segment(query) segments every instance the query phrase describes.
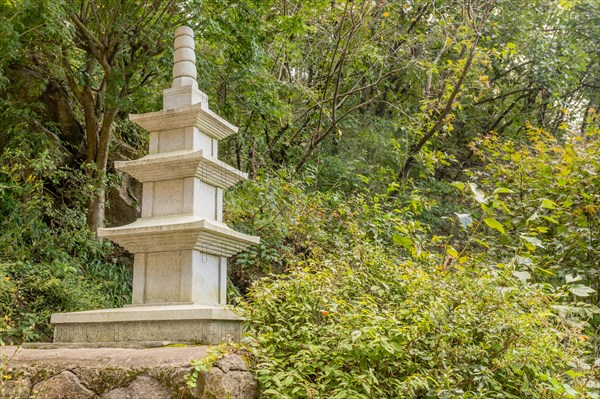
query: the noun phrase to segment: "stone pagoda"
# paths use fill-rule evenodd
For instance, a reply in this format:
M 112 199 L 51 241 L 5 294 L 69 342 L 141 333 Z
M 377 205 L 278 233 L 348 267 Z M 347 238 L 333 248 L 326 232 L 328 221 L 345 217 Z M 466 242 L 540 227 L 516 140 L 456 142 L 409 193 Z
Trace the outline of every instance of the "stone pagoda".
M 122 246 L 134 255 L 132 304 L 123 308 L 56 314 L 50 319 L 55 328 L 54 341 L 59 343 L 186 342 L 213 344 L 241 338 L 241 320 L 226 307 L 227 271 L 227 258 L 259 242 L 259 238 L 234 231 L 222 222 L 222 202 L 224 189 L 246 178 L 246 174 L 218 160 L 218 141 L 237 132 L 237 128 L 210 110 L 206 94 L 197 88 L 193 30 L 182 26 L 175 31 L 173 79 L 172 86 L 163 91 L 163 111 L 130 116 L 130 120 L 150 132 L 149 155 L 137 160 L 114 163 L 117 169 L 131 175 L 143 184 L 142 217 L 130 225 L 99 229 L 97 234 Z

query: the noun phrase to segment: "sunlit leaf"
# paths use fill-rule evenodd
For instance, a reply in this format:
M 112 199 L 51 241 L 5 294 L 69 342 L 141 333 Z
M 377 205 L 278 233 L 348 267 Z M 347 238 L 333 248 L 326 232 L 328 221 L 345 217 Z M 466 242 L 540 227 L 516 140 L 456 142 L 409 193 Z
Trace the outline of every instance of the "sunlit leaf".
M 583 279 L 583 277 L 579 275 L 573 276 L 572 274 L 569 274 L 565 275 L 565 280 L 567 284 L 579 281 Z
M 569 291 L 576 296 L 583 297 L 587 297 L 593 293 L 595 293 L 595 290 L 587 286 L 581 284 L 577 284 L 569 287 Z
M 498 231 L 503 234 L 505 234 L 505 230 L 502 224 L 495 219 L 493 218 L 486 218 L 485 220 L 484 218 L 484 223 L 490 227 Z
M 507 194 L 514 193 L 513 191 L 507 188 L 502 187 L 498 187 L 500 188 L 495 189 L 493 193 L 496 194 Z
M 520 265 L 529 266 L 533 264 L 533 262 L 531 258 L 527 257 L 517 256 L 515 259 L 517 264 Z
M 542 244 L 541 240 L 535 237 L 525 236 L 527 235 L 523 235 L 519 236 L 525 241 L 535 247 L 544 248 L 544 247 Z
M 464 190 L 465 186 L 466 185 L 462 182 L 455 181 L 457 182 L 452 182 L 452 185 L 460 190 Z
M 541 202 L 541 207 L 545 209 L 555 209 L 559 206 L 556 203 L 548 199 L 544 198 Z
M 459 255 L 458 251 L 454 248 L 450 246 L 449 245 L 446 249 L 446 253 L 452 257 L 456 259 Z
M 523 284 L 527 283 L 528 280 L 531 279 L 531 275 L 529 272 L 525 271 L 514 271 L 512 274 L 520 280 Z
M 474 199 L 479 203 L 484 203 L 486 198 L 484 192 L 477 188 L 477 185 L 474 183 L 469 183 L 469 186 L 471 190 L 474 195 Z

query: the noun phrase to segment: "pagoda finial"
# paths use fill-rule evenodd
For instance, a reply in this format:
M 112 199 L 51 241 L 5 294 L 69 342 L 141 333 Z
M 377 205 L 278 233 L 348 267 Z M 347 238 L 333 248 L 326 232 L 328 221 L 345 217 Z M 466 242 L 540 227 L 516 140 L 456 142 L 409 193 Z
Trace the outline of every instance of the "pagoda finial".
M 173 88 L 186 86 L 198 87 L 196 79 L 197 76 L 195 51 L 194 32 L 190 27 L 182 26 L 177 28 L 175 32 L 174 49 L 173 79 L 172 86 Z
M 188 107 L 197 104 L 201 104 L 201 108 L 208 109 L 208 100 L 207 95 L 198 89 L 195 51 L 194 31 L 189 27 L 185 26 L 181 26 L 175 30 L 173 66 L 173 80 L 170 88 L 163 90 L 163 109 L 175 109 Z

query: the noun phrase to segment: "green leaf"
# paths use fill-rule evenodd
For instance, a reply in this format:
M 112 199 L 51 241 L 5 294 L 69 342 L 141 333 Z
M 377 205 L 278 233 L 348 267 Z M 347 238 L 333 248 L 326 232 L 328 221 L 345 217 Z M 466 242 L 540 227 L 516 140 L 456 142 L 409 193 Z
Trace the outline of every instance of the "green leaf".
M 494 200 L 492 203 L 492 207 L 495 208 L 499 208 L 503 210 L 506 213 L 510 215 L 512 215 L 512 213 L 508 207 L 506 205 L 504 201 L 498 200 Z
M 472 240 L 479 244 L 489 249 L 490 248 L 489 244 L 479 239 L 475 238 Z
M 466 185 L 462 182 L 456 181 L 451 183 L 452 185 L 460 190 L 464 190 L 465 186 Z
M 394 243 L 408 249 L 412 248 L 413 242 L 413 240 L 409 237 L 404 235 L 398 234 L 393 234 L 392 237 Z
M 535 212 L 527 219 L 526 223 L 528 226 L 529 222 L 530 222 L 534 221 L 539 218 L 539 216 L 537 212 Z
M 550 222 L 555 224 L 559 224 L 559 222 L 555 219 L 551 217 L 543 215 L 541 217 L 546 220 Z
M 520 235 L 520 237 L 528 243 L 535 247 L 545 248 L 544 247 L 541 242 L 542 241 L 537 238 L 524 235 Z
M 486 218 L 485 220 L 484 218 L 484 223 L 490 227 L 498 231 L 502 234 L 505 234 L 505 230 L 502 224 L 495 219 L 493 218 Z
M 556 203 L 548 199 L 544 198 L 541 202 L 541 207 L 545 209 L 555 209 L 559 206 Z
M 493 193 L 496 194 L 509 194 L 514 193 L 513 191 L 507 188 L 502 187 L 498 187 L 500 188 L 495 189 Z
M 595 290 L 587 286 L 581 284 L 577 284 L 569 287 L 569 291 L 576 296 L 583 297 L 588 297 L 590 294 L 595 293 Z

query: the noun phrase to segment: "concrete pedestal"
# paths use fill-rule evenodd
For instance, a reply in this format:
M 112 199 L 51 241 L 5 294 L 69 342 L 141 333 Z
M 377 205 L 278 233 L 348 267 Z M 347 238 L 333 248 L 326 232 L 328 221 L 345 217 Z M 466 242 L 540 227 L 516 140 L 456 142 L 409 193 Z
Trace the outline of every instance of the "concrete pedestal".
M 179 305 L 141 306 L 127 306 L 123 308 L 53 314 L 51 321 L 55 325 L 54 336 L 54 343 L 72 343 L 77 344 L 96 343 L 104 343 L 112 345 L 116 343 L 124 343 L 162 344 L 176 342 L 210 345 L 215 345 L 225 342 L 237 342 L 241 338 L 242 330 L 242 319 L 230 310 L 224 307 L 216 307 L 197 305 Z

